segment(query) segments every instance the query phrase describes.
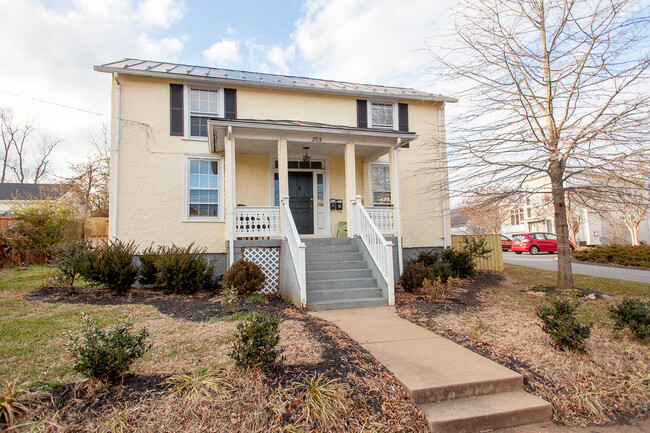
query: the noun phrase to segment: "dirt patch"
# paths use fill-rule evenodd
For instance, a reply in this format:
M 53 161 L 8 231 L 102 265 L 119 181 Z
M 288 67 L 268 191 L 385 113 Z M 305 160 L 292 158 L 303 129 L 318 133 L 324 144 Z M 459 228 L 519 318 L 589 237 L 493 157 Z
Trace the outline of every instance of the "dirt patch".
M 73 288 L 49 287 L 43 287 L 29 293 L 25 296 L 25 300 L 52 303 L 86 304 L 93 305 L 120 305 L 137 304 L 154 306 L 163 314 L 176 318 L 196 322 L 201 322 L 213 319 L 223 318 L 234 313 L 221 304 L 219 295 L 212 292 L 201 292 L 191 296 L 165 295 L 159 291 L 144 287 L 133 288 L 125 295 L 116 295 L 112 294 L 102 287 L 77 287 Z M 269 296 L 266 303 L 256 299 L 241 299 L 237 311 L 243 313 L 262 312 L 271 313 L 281 313 L 290 305 L 279 296 Z

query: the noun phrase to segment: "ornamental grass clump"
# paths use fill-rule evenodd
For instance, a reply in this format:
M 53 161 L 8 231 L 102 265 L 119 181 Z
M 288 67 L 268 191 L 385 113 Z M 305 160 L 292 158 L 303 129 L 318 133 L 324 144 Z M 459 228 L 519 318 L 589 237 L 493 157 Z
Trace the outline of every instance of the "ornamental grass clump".
M 346 402 L 347 386 L 336 379 L 326 380 L 322 374 L 315 374 L 308 377 L 303 381 L 296 384 L 295 388 L 301 394 L 302 405 L 304 417 L 307 423 L 314 424 L 318 424 L 324 428 L 331 426 L 341 427 L 342 421 L 344 420 L 348 410 Z
M 592 324 L 583 325 L 578 322 L 576 315 L 577 305 L 565 299 L 555 299 L 551 303 L 538 306 L 536 312 L 537 316 L 543 321 L 542 330 L 550 336 L 558 348 L 565 350 L 570 350 L 580 352 L 586 352 L 586 341 L 589 337 L 591 332 Z
M 19 383 L 17 379 L 11 382 L 6 382 L 0 389 L 0 425 L 11 426 L 16 422 L 17 418 L 28 412 L 33 403 L 45 397 L 52 397 L 49 393 L 41 391 L 31 391 L 27 382 Z
M 237 312 L 239 305 L 239 293 L 236 287 L 232 286 L 223 290 L 223 298 L 220 302 L 233 313 Z
M 650 302 L 645 302 L 639 299 L 629 299 L 625 298 L 620 304 L 609 308 L 610 317 L 615 320 L 614 329 L 619 331 L 625 327 L 629 327 L 635 337 L 639 340 L 644 340 L 650 337 Z
M 91 316 L 83 314 L 81 318 L 81 329 L 77 332 L 69 332 L 66 350 L 74 359 L 73 369 L 84 376 L 108 383 L 113 382 L 122 374 L 126 372 L 134 361 L 142 357 L 151 347 L 148 331 L 144 328 L 137 333 L 132 332 L 133 324 L 122 321 L 101 328 Z
M 232 265 L 224 275 L 222 282 L 222 287 L 227 288 L 233 286 L 239 289 L 239 296 L 246 297 L 255 293 L 258 291 L 265 280 L 265 276 L 258 265 L 250 261 L 240 259 Z
M 237 366 L 243 369 L 252 369 L 259 368 L 263 370 L 268 370 L 279 361 L 282 361 L 281 355 L 284 349 L 276 348 L 280 340 L 279 326 L 283 319 L 277 314 L 273 315 L 253 313 L 250 318 L 237 326 L 237 336 L 233 345 L 233 349 L 229 355 L 234 359 Z

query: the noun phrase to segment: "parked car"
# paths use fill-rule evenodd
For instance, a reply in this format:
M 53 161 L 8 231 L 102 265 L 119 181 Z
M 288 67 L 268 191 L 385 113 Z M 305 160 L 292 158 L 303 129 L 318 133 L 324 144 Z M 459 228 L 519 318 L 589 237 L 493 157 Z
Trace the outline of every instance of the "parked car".
M 502 251 L 507 251 L 511 249 L 512 245 L 512 240 L 506 236 L 502 235 L 500 235 L 501 237 L 501 243 Z
M 535 255 L 541 252 L 545 252 L 552 253 L 557 252 L 557 235 L 550 233 L 545 233 L 538 232 L 534 233 L 517 234 L 513 236 L 513 240 L 511 250 L 518 254 L 526 251 L 533 255 Z M 575 245 L 569 240 L 571 251 L 575 250 Z

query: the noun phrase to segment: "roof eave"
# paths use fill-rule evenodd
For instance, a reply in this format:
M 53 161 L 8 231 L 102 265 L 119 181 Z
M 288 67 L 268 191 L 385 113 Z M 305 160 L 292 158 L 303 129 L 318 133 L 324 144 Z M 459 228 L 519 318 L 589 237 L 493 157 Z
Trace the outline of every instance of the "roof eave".
M 211 77 L 189 76 L 178 74 L 158 72 L 135 70 L 102 66 L 94 66 L 94 70 L 98 72 L 102 72 L 144 76 L 168 79 L 172 78 L 181 81 L 208 82 L 215 84 L 249 87 L 269 88 L 269 89 L 316 93 L 334 94 L 338 95 L 355 96 L 367 98 L 374 96 L 378 98 L 393 98 L 399 100 L 406 100 L 436 102 L 456 103 L 459 99 L 440 95 L 432 95 L 428 96 L 373 92 L 374 93 L 342 89 L 313 88 L 305 87 L 297 87 L 293 88 L 288 86 L 270 83 L 240 80 L 235 80 Z

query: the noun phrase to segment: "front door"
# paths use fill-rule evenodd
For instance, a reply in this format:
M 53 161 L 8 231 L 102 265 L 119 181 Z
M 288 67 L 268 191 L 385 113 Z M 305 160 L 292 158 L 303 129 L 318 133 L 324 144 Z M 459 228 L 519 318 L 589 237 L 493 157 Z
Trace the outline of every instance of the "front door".
M 290 195 L 289 205 L 299 234 L 314 234 L 313 191 L 313 172 L 289 172 L 289 197 Z

